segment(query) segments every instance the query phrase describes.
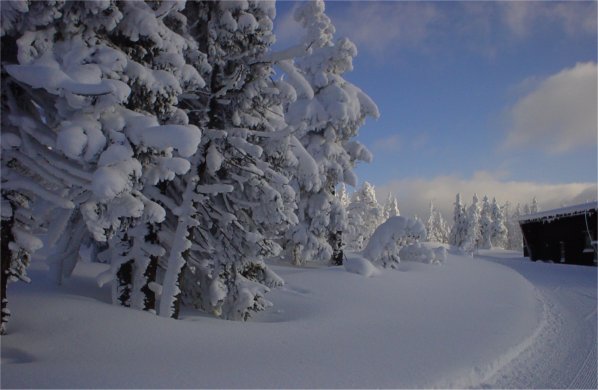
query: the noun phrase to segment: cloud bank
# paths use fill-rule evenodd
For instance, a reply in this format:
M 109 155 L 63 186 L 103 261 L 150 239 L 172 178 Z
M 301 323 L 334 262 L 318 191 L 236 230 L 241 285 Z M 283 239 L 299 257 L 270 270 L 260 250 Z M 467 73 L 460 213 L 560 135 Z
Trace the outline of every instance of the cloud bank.
M 447 220 L 452 220 L 453 206 L 456 194 L 460 193 L 464 202 L 469 204 L 474 193 L 480 197 L 487 195 L 491 200 L 493 196 L 501 203 L 508 201 L 515 205 L 529 203 L 535 196 L 541 209 L 545 210 L 596 200 L 598 188 L 596 183 L 579 183 L 555 184 L 534 182 L 512 181 L 501 178 L 501 174 L 484 171 L 479 171 L 469 178 L 465 178 L 453 175 L 441 176 L 429 179 L 421 178 L 404 179 L 391 181 L 385 185 L 375 186 L 379 202 L 384 202 L 389 192 L 396 196 L 402 214 L 409 216 L 417 215 L 421 218 L 428 218 L 429 202 L 433 201 Z
M 528 147 L 541 149 L 550 153 L 562 153 L 570 151 L 576 147 L 590 145 L 595 147 L 597 138 L 597 111 L 598 99 L 597 94 L 598 76 L 598 68 L 596 63 L 577 63 L 573 68 L 567 68 L 541 82 L 536 88 L 516 102 L 509 112 L 512 124 L 508 132 L 505 144 L 506 148 Z

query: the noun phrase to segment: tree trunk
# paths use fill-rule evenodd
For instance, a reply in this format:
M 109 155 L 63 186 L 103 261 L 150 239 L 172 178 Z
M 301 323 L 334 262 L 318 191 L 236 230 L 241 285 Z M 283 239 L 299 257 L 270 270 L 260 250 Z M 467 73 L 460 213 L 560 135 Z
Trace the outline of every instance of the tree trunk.
M 330 263 L 333 265 L 343 265 L 343 260 L 344 254 L 342 248 L 342 231 L 337 231 L 333 232 L 331 231 L 329 235 L 328 242 L 331 247 L 333 251 Z M 329 187 L 329 190 L 332 196 L 336 196 L 335 186 L 331 184 Z
M 7 287 L 12 254 L 9 248 L 9 243 L 14 240 L 12 229 L 14 222 L 14 218 L 1 221 L 1 297 L 1 313 L 0 334 L 6 334 L 8 318 L 11 316 L 7 306 L 8 302 L 7 295 Z
M 121 265 L 118 270 L 116 274 L 116 290 L 116 299 L 122 306 L 129 307 L 131 303 L 132 290 L 133 280 L 133 260 L 129 260 Z
M 147 311 L 156 311 L 156 293 L 149 287 L 150 283 L 154 283 L 156 279 L 158 264 L 158 256 L 150 256 L 148 265 L 144 272 L 145 284 L 142 286 L 141 291 L 143 295 L 143 305 L 142 310 Z M 145 237 L 146 241 L 156 245 L 158 241 L 158 237 L 153 225 L 148 224 L 149 234 Z
M 333 251 L 331 261 L 332 265 L 343 265 L 343 260 L 344 254 L 342 248 L 342 231 L 338 231 L 330 234 L 329 242 L 332 247 Z

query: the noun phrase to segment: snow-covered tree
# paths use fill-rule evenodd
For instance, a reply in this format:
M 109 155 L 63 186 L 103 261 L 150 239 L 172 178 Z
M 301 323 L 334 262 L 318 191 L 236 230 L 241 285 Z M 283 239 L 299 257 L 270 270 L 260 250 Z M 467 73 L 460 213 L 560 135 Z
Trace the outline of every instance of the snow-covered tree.
M 507 248 L 507 236 L 508 232 L 505 224 L 505 220 L 504 216 L 503 211 L 497 202 L 495 198 L 493 198 L 491 209 L 491 216 L 492 222 L 490 235 L 492 247 L 501 248 Z
M 426 224 L 427 238 L 428 241 L 443 243 L 448 243 L 448 239 L 449 233 L 448 227 L 440 211 L 434 207 L 433 202 L 430 202 L 430 214 Z
M 377 227 L 362 252 L 362 255 L 375 264 L 387 268 L 396 268 L 400 262 L 400 252 L 402 248 L 415 243 L 424 238 L 426 234 L 424 224 L 420 221 L 413 218 L 407 218 L 399 216 L 395 216 L 388 219 Z
M 461 247 L 466 253 L 473 254 L 475 250 L 479 248 L 480 236 L 480 207 L 478 199 L 477 194 L 473 195 L 472 203 L 467 210 L 467 232 L 465 241 Z
M 385 220 L 391 217 L 396 216 L 400 216 L 400 212 L 398 206 L 397 200 L 390 192 L 386 200 L 383 211 L 383 219 Z
M 510 215 L 508 220 L 507 227 L 508 232 L 507 235 L 507 242 L 508 240 L 507 248 L 513 250 L 522 250 L 523 246 L 523 238 L 520 225 L 519 224 L 519 219 L 521 216 L 521 209 L 520 204 L 518 204 Z
M 461 202 L 461 198 L 460 194 L 457 194 L 455 204 L 454 202 L 453 223 L 449 237 L 449 244 L 459 248 L 462 247 L 466 240 L 467 236 L 467 214 L 465 210 L 465 206 Z
M 492 229 L 492 209 L 488 197 L 484 196 L 482 200 L 479 223 L 480 229 L 480 235 L 478 247 L 482 249 L 490 249 L 492 245 L 491 241 Z
M 337 192 L 337 196 L 339 199 L 342 207 L 345 209 L 349 206 L 350 202 L 350 197 L 346 188 L 346 185 L 343 183 L 341 183 Z
M 9 268 L 13 278 L 26 279 L 25 268 L 32 250 L 42 245 L 30 235 L 41 230 L 48 231 L 47 244 L 51 247 L 58 243 L 58 269 L 60 278 L 71 271 L 78 256 L 79 245 L 89 237 L 80 213 L 80 206 L 99 188 L 95 171 L 101 152 L 106 148 L 107 138 L 98 120 L 100 116 L 126 100 L 129 90 L 126 84 L 110 76 L 122 70 L 121 58 L 95 38 L 95 29 L 107 31 L 114 27 L 121 14 L 112 3 L 70 2 L 2 2 L 3 63 L 2 68 L 2 194 L 3 237 L 7 237 L 7 251 L 2 251 L 3 269 L 7 258 L 12 259 Z
M 383 218 L 383 211 L 376 199 L 375 188 L 369 182 L 365 182 L 362 186 L 354 192 L 351 203 L 347 209 L 349 224 L 347 231 L 347 246 L 352 250 L 360 250 L 364 248 L 374 231 L 380 224 Z
M 272 62 L 264 59 L 273 40 L 272 21 L 275 13 L 274 4 L 265 2 L 245 2 L 204 2 L 187 4 L 185 11 L 186 19 L 197 21 L 190 33 L 201 51 L 207 53 L 207 62 L 211 68 L 205 89 L 195 92 L 196 97 L 186 102 L 190 111 L 200 110 L 206 116 L 190 116 L 190 121 L 199 125 L 205 120 L 206 130 L 200 148 L 201 157 L 197 166 L 197 186 L 192 177 L 185 184 L 189 194 L 189 205 L 192 215 L 192 229 L 178 227 L 176 231 L 187 231 L 190 247 L 186 244 L 180 246 L 183 261 L 174 271 L 182 272 L 184 282 L 182 292 L 185 301 L 201 309 L 226 319 L 246 319 L 254 311 L 262 310 L 270 304 L 264 297 L 269 288 L 283 283 L 264 263 L 265 258 L 277 255 L 281 250 L 277 242 L 281 235 L 298 220 L 293 212 L 295 195 L 285 174 L 296 158 L 289 152 L 292 142 L 284 118 L 281 99 L 288 94 L 286 85 L 271 80 L 273 72 Z M 173 304 L 162 304 L 163 315 L 171 315 Z
M 539 212 L 539 209 L 536 197 L 533 197 L 531 203 L 530 208 L 529 210 L 531 214 Z
M 296 100 L 287 106 L 285 117 L 288 123 L 294 130 L 294 135 L 316 163 L 320 184 L 309 182 L 295 187 L 298 197 L 298 211 L 299 223 L 287 233 L 287 255 L 297 265 L 309 260 L 331 261 L 336 264 L 342 263 L 342 238 L 346 225 L 344 209 L 338 197 L 334 196 L 337 185 L 343 183 L 355 186 L 356 178 L 353 169 L 356 161 L 371 161 L 371 154 L 363 145 L 353 139 L 367 116 L 378 117 L 378 109 L 371 99 L 357 87 L 344 79 L 343 75 L 352 69 L 352 61 L 357 53 L 355 45 L 347 39 L 333 41 L 334 27 L 326 15 L 323 1 L 303 2 L 296 10 L 294 17 L 305 29 L 305 35 L 300 43 L 295 47 L 272 56 L 296 90 Z M 288 57 L 290 53 L 299 57 L 294 60 Z M 293 176 L 302 176 L 301 171 Z

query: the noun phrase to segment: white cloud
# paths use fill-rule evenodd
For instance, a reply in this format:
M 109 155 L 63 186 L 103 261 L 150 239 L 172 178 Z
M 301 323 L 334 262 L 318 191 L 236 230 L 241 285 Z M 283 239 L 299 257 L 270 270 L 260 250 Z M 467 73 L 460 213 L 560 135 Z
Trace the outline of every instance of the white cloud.
M 394 2 L 353 2 L 341 12 L 330 15 L 337 30 L 337 37 L 346 36 L 356 43 L 358 48 L 369 51 L 377 55 L 384 55 L 387 50 L 404 46 L 418 46 L 427 38 L 430 32 L 430 28 L 438 16 L 437 8 L 430 3 Z
M 595 35 L 597 27 L 596 14 L 596 2 L 522 2 L 505 2 L 501 4 L 502 8 L 502 21 L 509 30 L 515 35 L 521 37 L 527 36 L 533 30 L 541 26 L 554 25 L 561 27 L 564 32 L 569 35 L 574 36 L 581 34 L 590 34 Z
M 572 68 L 567 68 L 538 84 L 536 88 L 518 100 L 509 112 L 512 124 L 508 132 L 505 144 L 506 148 L 521 147 L 539 148 L 552 153 L 561 153 L 570 151 L 580 146 L 596 146 L 597 124 L 597 108 L 598 100 L 597 96 L 598 70 L 596 63 L 579 63 Z
M 506 180 L 504 172 L 492 173 L 485 171 L 479 171 L 470 178 L 464 178 L 456 176 L 440 176 L 429 179 L 418 178 L 412 179 L 395 180 L 376 188 L 378 200 L 383 202 L 389 192 L 396 196 L 402 213 L 408 216 L 417 214 L 422 218 L 427 218 L 430 200 L 442 211 L 446 219 L 451 220 L 455 195 L 460 193 L 464 202 L 469 204 L 474 193 L 480 196 L 487 195 L 491 200 L 493 196 L 501 203 L 508 201 L 515 205 L 529 203 L 533 197 L 537 198 L 540 207 L 544 210 L 560 207 L 565 204 L 572 205 L 597 199 L 597 183 L 579 183 L 555 184 Z
M 596 36 L 596 2 L 462 2 L 453 4 L 437 2 L 369 1 L 343 3 L 343 7 L 329 7 L 328 13 L 337 29 L 336 37 L 347 37 L 356 43 L 359 50 L 365 51 L 379 60 L 389 60 L 389 52 L 394 55 L 399 50 L 408 47 L 422 52 L 443 51 L 446 45 L 458 40 L 466 47 L 485 56 L 494 57 L 505 44 L 509 45 L 527 38 L 531 35 L 544 34 L 547 27 L 563 32 L 572 38 L 582 35 Z
M 393 134 L 387 137 L 375 140 L 372 146 L 374 151 L 397 151 L 401 149 L 403 143 L 399 134 Z

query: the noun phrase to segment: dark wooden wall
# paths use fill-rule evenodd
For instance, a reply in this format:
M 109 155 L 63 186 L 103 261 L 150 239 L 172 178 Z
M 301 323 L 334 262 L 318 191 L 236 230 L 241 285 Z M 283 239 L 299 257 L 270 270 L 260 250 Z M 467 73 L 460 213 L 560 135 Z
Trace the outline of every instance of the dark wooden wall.
M 521 221 L 520 224 L 524 238 L 525 253 L 533 260 L 551 260 L 559 263 L 563 257 L 565 263 L 590 265 L 594 265 L 595 254 L 584 250 L 590 247 L 587 227 L 589 227 L 592 240 L 596 241 L 598 227 L 596 210 L 593 209 L 584 214 L 560 217 L 551 221 L 546 218 L 535 221 Z

